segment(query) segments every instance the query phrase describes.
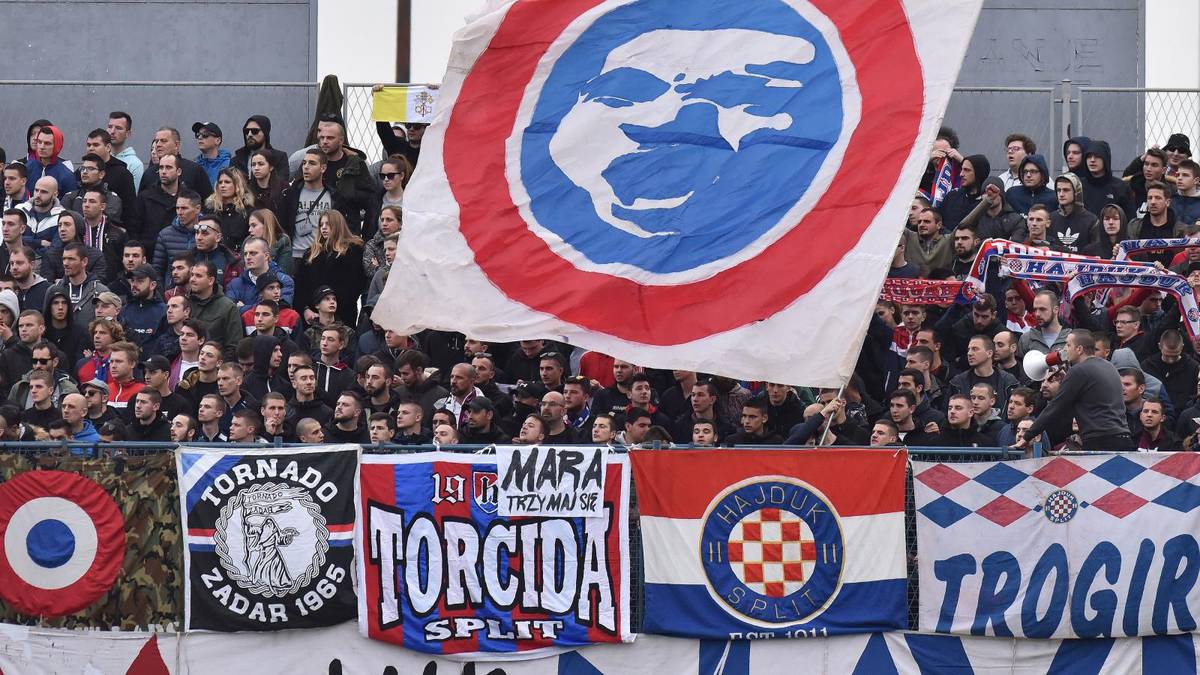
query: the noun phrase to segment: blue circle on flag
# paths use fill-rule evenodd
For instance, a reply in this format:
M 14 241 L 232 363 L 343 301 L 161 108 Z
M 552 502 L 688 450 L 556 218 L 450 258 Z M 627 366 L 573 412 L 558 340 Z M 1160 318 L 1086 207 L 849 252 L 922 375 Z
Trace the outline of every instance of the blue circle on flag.
M 703 526 L 700 555 L 711 593 L 727 611 L 741 619 L 772 627 L 782 627 L 810 621 L 827 609 L 840 587 L 844 558 L 844 538 L 838 514 L 827 499 L 814 489 L 798 481 L 777 479 L 752 479 L 723 493 L 709 506 Z
M 26 536 L 26 545 L 31 559 L 38 564 L 47 568 L 58 568 L 70 560 L 74 554 L 75 548 L 75 538 L 69 527 L 61 521 L 56 519 L 47 519 L 39 522 L 31 528 Z
M 520 136 L 520 176 L 536 223 L 594 264 L 622 263 L 656 274 L 683 272 L 733 256 L 777 227 L 806 194 L 844 129 L 844 110 L 841 77 L 833 52 L 818 28 L 784 0 L 695 0 L 681 4 L 672 0 L 638 0 L 600 16 L 556 59 L 536 97 L 531 120 Z

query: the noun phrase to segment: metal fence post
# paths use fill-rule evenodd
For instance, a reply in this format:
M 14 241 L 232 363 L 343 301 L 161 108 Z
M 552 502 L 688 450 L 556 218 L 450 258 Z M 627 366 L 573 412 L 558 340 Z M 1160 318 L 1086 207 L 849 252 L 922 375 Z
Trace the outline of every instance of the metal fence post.
M 1071 123 L 1072 89 L 1070 79 L 1063 79 L 1061 83 L 1061 101 L 1062 99 L 1060 130 L 1060 145 L 1065 145 L 1067 141 L 1071 136 Z M 1066 171 L 1065 158 L 1064 163 L 1063 170 Z

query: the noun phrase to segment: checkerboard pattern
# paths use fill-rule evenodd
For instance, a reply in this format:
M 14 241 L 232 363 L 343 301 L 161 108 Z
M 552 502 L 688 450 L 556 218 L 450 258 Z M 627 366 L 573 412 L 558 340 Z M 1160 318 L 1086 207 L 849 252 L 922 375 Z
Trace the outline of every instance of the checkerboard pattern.
M 968 517 L 980 517 L 1004 528 L 1026 517 L 1037 517 L 1049 524 L 1068 522 L 1072 497 L 1080 514 L 1110 517 L 1116 522 L 1144 509 L 1188 514 L 1200 506 L 1200 453 L 1181 452 L 1078 456 L 1006 462 L 951 464 L 913 462 L 913 474 L 918 514 L 941 528 L 950 528 Z M 1071 497 L 1058 493 L 1065 490 Z
M 812 532 L 799 516 L 789 511 L 771 508 L 765 508 L 749 514 L 733 527 L 728 544 L 728 558 L 735 575 L 751 590 L 768 597 L 782 598 L 800 590 L 816 566 L 816 548 Z

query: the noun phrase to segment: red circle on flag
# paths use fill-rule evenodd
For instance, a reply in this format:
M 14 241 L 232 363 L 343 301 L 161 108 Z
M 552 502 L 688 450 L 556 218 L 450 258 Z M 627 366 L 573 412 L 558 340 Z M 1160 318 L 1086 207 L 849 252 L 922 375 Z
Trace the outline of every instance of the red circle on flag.
M 834 25 L 854 67 L 861 100 L 861 117 L 830 186 L 800 222 L 754 257 L 702 280 L 674 285 L 645 285 L 625 278 L 579 269 L 553 252 L 528 226 L 512 199 L 506 174 L 506 142 L 513 130 L 524 92 L 547 48 L 572 21 L 605 0 L 557 0 L 553 2 L 516 2 L 462 84 L 446 130 L 443 161 L 448 181 L 459 207 L 459 227 L 483 272 L 506 296 L 531 308 L 592 331 L 643 344 L 674 345 L 700 339 L 772 317 L 814 288 L 859 241 L 892 191 L 919 132 L 924 104 L 924 83 L 908 20 L 899 0 L 873 2 L 870 10 L 839 0 L 810 0 Z
M 110 590 L 123 566 L 125 549 L 125 522 L 118 506 L 107 492 L 95 482 L 77 474 L 60 471 L 38 470 L 20 474 L 0 486 L 0 540 L 3 544 L 3 553 L 0 557 L 0 598 L 22 613 L 35 616 L 55 617 L 73 613 L 89 606 Z M 94 530 L 94 549 L 86 543 L 92 537 L 74 537 L 69 560 L 55 561 L 49 572 L 79 562 L 75 556 L 91 556 L 90 564 L 84 564 L 77 579 L 60 587 L 37 574 L 37 567 L 31 573 L 28 553 L 20 548 L 26 546 L 27 525 L 33 521 L 61 523 L 60 519 L 71 520 L 71 513 L 85 519 Z M 27 506 L 34 510 L 32 517 L 26 510 L 17 523 L 13 516 Z M 65 503 L 69 506 L 66 510 L 56 507 Z

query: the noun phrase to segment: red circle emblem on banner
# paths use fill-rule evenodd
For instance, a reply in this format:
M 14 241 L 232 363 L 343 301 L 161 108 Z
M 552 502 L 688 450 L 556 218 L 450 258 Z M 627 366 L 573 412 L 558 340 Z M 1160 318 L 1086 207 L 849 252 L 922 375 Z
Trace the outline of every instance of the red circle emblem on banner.
M 79 611 L 94 603 L 110 590 L 123 566 L 125 550 L 125 523 L 120 509 L 108 493 L 95 482 L 75 473 L 39 470 L 20 474 L 0 486 L 0 539 L 3 543 L 3 553 L 0 557 L 0 598 L 22 613 L 37 616 L 56 617 Z
M 772 317 L 813 289 L 858 242 L 892 192 L 919 133 L 924 105 L 924 82 L 909 23 L 900 0 L 876 1 L 866 13 L 859 4 L 827 0 L 811 0 L 810 4 L 831 22 L 850 60 L 861 99 L 861 113 L 834 177 L 808 214 L 758 254 L 701 280 L 671 285 L 651 285 L 596 271 L 584 271 L 557 254 L 533 231 L 514 202 L 506 170 L 506 143 L 514 129 L 522 99 L 547 49 L 571 22 L 604 0 L 558 0 L 554 2 L 519 2 L 514 4 L 461 86 L 446 129 L 443 161 L 448 182 L 459 206 L 459 227 L 481 270 L 504 295 L 530 308 L 586 329 L 643 344 L 676 345 L 707 337 Z

